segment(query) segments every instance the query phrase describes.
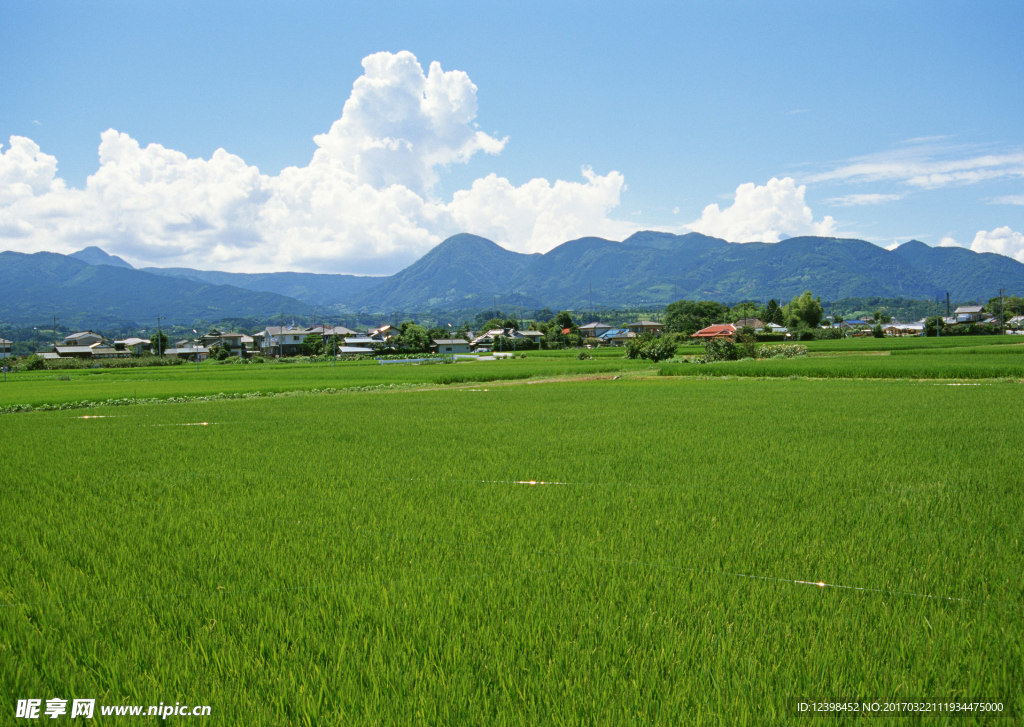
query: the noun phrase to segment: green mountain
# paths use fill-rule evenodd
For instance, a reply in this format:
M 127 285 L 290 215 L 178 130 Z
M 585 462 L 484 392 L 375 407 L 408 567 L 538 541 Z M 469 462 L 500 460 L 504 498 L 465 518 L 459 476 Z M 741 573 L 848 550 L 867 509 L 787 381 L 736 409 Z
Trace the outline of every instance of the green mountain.
M 655 307 L 684 298 L 735 302 L 746 299 L 786 301 L 808 289 L 825 301 L 872 297 L 934 300 L 948 291 L 952 300 L 984 302 L 1003 289 L 1009 294 L 1024 295 L 1024 264 L 1004 256 L 955 248 L 933 248 L 914 240 L 890 251 L 861 240 L 817 237 L 796 237 L 777 243 L 733 243 L 695 233 L 683 235 L 645 231 L 618 242 L 590 236 L 566 242 L 543 254 L 519 254 L 476 235 L 460 234 L 447 239 L 407 268 L 389 277 L 293 273 L 245 274 L 175 268 L 138 270 L 95 247 L 71 255 L 0 253 L 0 322 L 34 325 L 56 315 L 70 325 L 74 319 L 91 328 L 110 322 L 153 321 L 158 314 L 170 323 L 237 318 L 276 320 L 280 315 L 293 316 L 356 314 L 414 317 L 424 313 L 478 310 L 495 306 L 551 309 Z
M 164 268 L 149 267 L 141 269 L 152 274 L 182 278 L 214 285 L 228 285 L 247 290 L 274 293 L 303 301 L 313 306 L 332 307 L 342 301 L 354 299 L 380 283 L 383 278 L 366 276 L 286 272 L 253 274 L 198 270 L 187 268 Z
M 412 311 L 445 309 L 450 310 L 479 308 L 492 305 L 494 295 L 500 293 L 503 301 L 522 297 L 516 290 L 515 282 L 522 274 L 527 265 L 538 256 L 511 252 L 484 238 L 468 234 L 459 234 L 445 240 L 413 264 L 394 275 L 383 279 L 376 285 L 354 299 L 354 307 L 370 311 Z
M 473 235 L 453 236 L 406 269 L 368 290 L 354 302 L 360 309 L 384 312 L 485 307 L 493 304 L 547 306 L 553 309 L 663 305 L 682 298 L 726 301 L 790 299 L 808 289 L 825 300 L 875 296 L 897 298 L 932 299 L 948 290 L 955 301 L 986 300 L 1003 288 L 1010 292 L 1024 291 L 1024 264 L 1002 255 L 975 253 L 962 248 L 934 248 L 912 241 L 891 252 L 863 240 L 799 236 L 776 243 L 734 243 L 694 233 L 679 236 L 657 232 L 640 232 L 621 242 L 590 237 L 566 242 L 544 254 L 519 255 Z
M 82 261 L 90 265 L 107 265 L 125 268 L 132 268 L 134 267 L 118 256 L 110 255 L 100 248 L 96 246 L 89 246 L 68 256 Z
M 147 326 L 153 324 L 159 315 L 167 325 L 188 324 L 203 319 L 212 321 L 242 316 L 263 320 L 276 318 L 280 315 L 309 315 L 311 305 L 278 294 L 252 291 L 225 285 L 215 285 L 165 276 L 108 264 L 91 265 L 74 257 L 45 252 L 28 255 L 14 252 L 1 252 L 0 257 L 0 287 L 5 293 L 0 299 L 0 320 L 7 324 L 33 325 L 57 316 L 65 327 L 80 326 L 94 329 L 131 323 Z

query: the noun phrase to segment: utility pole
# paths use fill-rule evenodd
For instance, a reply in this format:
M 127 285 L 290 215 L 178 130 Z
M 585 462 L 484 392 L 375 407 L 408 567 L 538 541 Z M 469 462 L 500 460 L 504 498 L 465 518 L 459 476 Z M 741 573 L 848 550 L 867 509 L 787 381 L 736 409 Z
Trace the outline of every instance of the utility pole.
M 157 317 L 158 327 L 157 344 L 158 342 L 158 357 L 162 357 L 162 339 L 161 324 L 162 316 L 158 315 Z

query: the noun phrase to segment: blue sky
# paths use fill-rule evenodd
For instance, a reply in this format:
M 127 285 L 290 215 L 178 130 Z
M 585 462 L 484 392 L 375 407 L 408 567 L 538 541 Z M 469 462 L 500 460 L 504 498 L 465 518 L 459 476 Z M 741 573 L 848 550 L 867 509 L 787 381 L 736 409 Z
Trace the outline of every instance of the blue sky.
M 383 274 L 394 272 L 454 232 L 476 232 L 512 249 L 537 252 L 584 234 L 620 239 L 637 229 L 697 230 L 742 243 L 811 233 L 860 238 L 886 246 L 912 239 L 1024 257 L 1024 63 L 1020 62 L 1024 3 L 864 2 L 467 3 L 53 2 L 7 1 L 0 36 L 0 249 L 69 251 L 94 243 L 137 264 L 176 265 L 244 271 L 297 270 Z

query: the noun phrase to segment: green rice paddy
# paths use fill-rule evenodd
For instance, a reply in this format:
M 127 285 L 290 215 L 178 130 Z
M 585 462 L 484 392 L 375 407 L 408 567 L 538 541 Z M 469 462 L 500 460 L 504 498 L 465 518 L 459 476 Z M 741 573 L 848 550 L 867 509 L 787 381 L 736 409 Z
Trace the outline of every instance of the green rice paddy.
M 1024 698 L 1024 505 L 1020 430 L 1024 388 L 1008 369 L 1022 355 L 1000 352 L 848 356 L 805 358 L 855 372 L 828 377 L 797 371 L 766 378 L 729 373 L 728 378 L 656 376 L 665 367 L 710 369 L 706 366 L 559 357 L 421 367 L 354 364 L 76 372 L 65 382 L 44 371 L 10 377 L 0 405 L 208 396 L 205 400 L 1 414 L 0 680 L 12 711 L 17 698 L 95 698 L 98 704 L 209 704 L 209 724 L 797 724 L 821 719 L 798 711 L 800 702 L 997 702 L 1004 711 L 924 718 L 924 722 L 1014 723 Z M 933 374 L 904 377 L 887 366 L 900 360 Z M 251 399 L 226 399 L 233 391 L 274 394 Z M 872 363 L 879 376 L 858 377 Z

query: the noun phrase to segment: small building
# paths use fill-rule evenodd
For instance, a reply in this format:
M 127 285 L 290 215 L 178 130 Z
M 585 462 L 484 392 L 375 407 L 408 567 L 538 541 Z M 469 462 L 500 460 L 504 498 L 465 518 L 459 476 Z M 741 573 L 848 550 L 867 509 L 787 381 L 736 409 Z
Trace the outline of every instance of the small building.
M 614 326 L 598 322 L 592 322 L 579 327 L 580 334 L 585 337 L 599 338 L 603 334 L 614 328 Z
M 979 322 L 988 315 L 984 310 L 984 306 L 978 305 L 958 306 L 954 312 L 956 323 L 973 322 Z
M 64 338 L 63 342 L 65 347 L 72 347 L 91 346 L 91 345 L 104 342 L 104 337 L 90 330 L 88 331 L 82 331 L 71 334 Z
M 216 329 L 212 329 L 199 338 L 199 344 L 208 350 L 215 346 L 228 349 L 230 355 L 244 357 L 246 350 L 243 340 L 248 338 L 251 346 L 253 339 L 245 334 L 232 332 L 223 332 Z
M 762 330 L 765 326 L 764 322 L 758 318 L 743 318 L 734 322 L 733 325 L 738 329 L 749 327 L 758 330 Z
M 150 340 L 137 337 L 130 337 L 125 339 L 115 340 L 114 347 L 120 350 L 125 350 L 134 355 L 141 355 L 149 350 L 151 344 Z
M 185 359 L 190 360 L 197 360 L 202 361 L 207 359 L 209 352 L 208 348 L 193 343 L 192 345 L 187 346 L 170 348 L 163 352 L 165 356 Z
M 714 339 L 718 338 L 733 339 L 737 330 L 736 326 L 730 323 L 725 324 L 718 324 L 712 325 L 698 331 L 691 335 L 691 338 L 698 339 Z
M 614 328 L 599 336 L 603 344 L 614 346 L 623 346 L 630 340 L 637 337 L 637 334 L 625 328 Z
M 7 358 L 12 355 L 12 341 L 6 339 L 0 338 L 0 359 Z
M 432 347 L 434 351 L 440 354 L 470 354 L 471 346 L 470 342 L 464 339 L 456 338 L 448 339 L 434 339 L 432 343 Z
M 299 355 L 301 351 L 301 344 L 307 333 L 306 329 L 293 326 L 267 326 L 264 330 L 254 335 L 254 343 L 259 349 L 262 355 L 269 357 Z
M 70 358 L 91 359 L 93 354 L 93 348 L 90 346 L 58 346 L 54 348 L 59 358 Z
M 924 324 L 920 323 L 906 323 L 892 322 L 883 327 L 883 332 L 888 336 L 900 337 L 907 336 L 919 336 L 924 334 Z
M 124 349 L 119 349 L 113 346 L 105 346 L 97 344 L 91 347 L 93 359 L 105 359 L 128 358 L 132 355 L 130 352 Z
M 660 335 L 663 327 L 662 323 L 646 320 L 642 320 L 633 323 L 629 323 L 624 326 L 626 329 L 638 335 L 648 334 L 656 336 Z

